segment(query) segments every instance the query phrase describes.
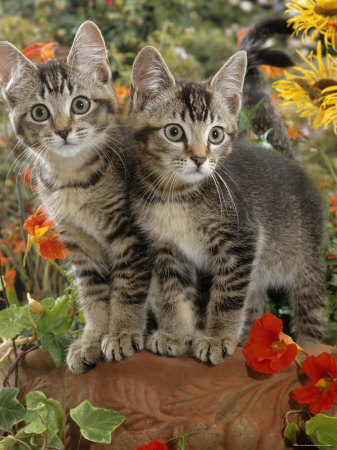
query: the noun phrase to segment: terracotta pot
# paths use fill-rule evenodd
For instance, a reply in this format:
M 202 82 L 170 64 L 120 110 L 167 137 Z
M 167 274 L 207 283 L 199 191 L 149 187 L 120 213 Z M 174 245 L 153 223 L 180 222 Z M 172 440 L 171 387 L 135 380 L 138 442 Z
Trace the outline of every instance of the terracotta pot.
M 246 367 L 242 349 L 237 349 L 236 353 L 218 366 L 209 366 L 188 357 L 178 358 L 160 357 L 144 351 L 118 363 L 101 362 L 85 375 L 75 376 L 64 366 L 56 368 L 48 354 L 37 351 L 28 354 L 20 364 L 19 375 L 20 400 L 31 390 L 41 390 L 49 397 L 59 400 L 63 406 L 66 414 L 64 441 L 66 449 L 131 450 L 152 440 L 167 442 L 170 438 L 186 431 L 200 430 L 187 439 L 187 450 L 244 450 L 248 449 L 265 450 L 279 450 L 287 448 L 282 433 L 284 427 L 283 416 L 289 409 L 289 391 L 301 385 L 295 363 L 285 370 L 273 375 L 257 374 Z M 127 419 L 112 435 L 112 443 L 108 445 L 90 443 L 82 438 L 79 447 L 80 431 L 69 415 L 69 410 L 86 399 L 95 406 L 113 409 L 125 415 Z M 310 352 L 318 354 L 324 351 L 337 351 L 328 346 L 311 346 Z M 171 442 L 167 447 L 173 450 L 177 446 Z

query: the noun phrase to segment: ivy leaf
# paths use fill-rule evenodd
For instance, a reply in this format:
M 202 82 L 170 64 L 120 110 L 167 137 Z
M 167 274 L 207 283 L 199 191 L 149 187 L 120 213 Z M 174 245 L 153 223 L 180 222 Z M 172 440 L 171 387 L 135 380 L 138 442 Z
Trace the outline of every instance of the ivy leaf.
M 46 308 L 50 308 L 50 309 L 54 307 L 56 299 L 52 297 L 47 297 L 40 302 L 42 306 Z
M 43 334 L 50 333 L 57 334 L 64 333 L 67 331 L 70 325 L 71 321 L 68 310 L 69 302 L 69 298 L 65 297 L 64 299 L 55 305 L 52 309 L 44 308 L 43 312 L 37 325 L 37 333 L 41 338 Z
M 249 109 L 241 109 L 239 113 L 239 122 L 238 133 L 240 133 L 247 130 L 252 127 L 251 126 L 251 122 L 255 117 L 260 106 L 264 99 L 261 99 L 253 108 Z
M 25 413 L 25 409 L 21 403 L 16 398 L 20 389 L 14 388 L 2 388 L 0 391 L 0 429 L 5 431 L 10 432 L 14 424 L 20 422 L 24 417 Z
M 43 419 L 39 416 L 36 416 L 24 429 L 25 433 L 28 434 L 34 433 L 35 434 L 41 434 L 45 432 L 46 431 L 46 427 L 42 420 Z
M 54 361 L 56 366 L 58 367 L 62 364 L 65 359 L 66 348 L 68 347 L 71 340 L 71 337 L 67 334 L 64 333 L 62 334 L 44 333 L 41 338 L 42 342 L 42 351 L 48 351 L 52 357 Z
M 4 339 L 10 339 L 14 338 L 19 334 L 32 327 L 28 323 L 27 308 L 23 307 L 18 307 L 15 305 L 11 305 L 11 306 L 0 311 L 0 337 Z
M 111 443 L 111 433 L 125 421 L 125 417 L 117 412 L 106 409 L 93 407 L 89 401 L 85 400 L 75 408 L 70 409 L 71 418 L 79 425 L 82 436 L 90 441 L 101 443 Z
M 323 414 L 318 414 L 306 422 L 306 433 L 309 435 L 315 435 L 319 443 L 330 446 L 337 447 L 337 417 L 333 417 L 327 416 Z
M 297 439 L 296 434 L 299 430 L 299 428 L 297 424 L 293 423 L 289 423 L 285 428 L 284 432 L 284 436 L 289 440 L 292 445 L 293 443 L 293 445 L 297 443 Z
M 26 395 L 27 411 L 25 417 L 26 424 L 25 431 L 27 434 L 32 433 L 40 434 L 46 431 L 47 443 L 50 444 L 53 442 L 59 442 L 58 434 L 62 435 L 64 427 L 64 413 L 61 404 L 56 400 L 51 398 L 47 398 L 43 392 L 39 391 L 31 391 Z M 63 443 L 60 447 L 63 448 Z

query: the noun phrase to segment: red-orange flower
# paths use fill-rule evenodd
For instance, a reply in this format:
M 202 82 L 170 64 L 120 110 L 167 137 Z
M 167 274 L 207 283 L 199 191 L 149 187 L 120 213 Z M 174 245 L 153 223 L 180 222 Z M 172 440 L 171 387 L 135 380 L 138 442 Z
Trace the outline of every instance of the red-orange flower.
M 56 258 L 61 259 L 65 259 L 67 252 L 66 248 L 59 238 L 59 233 L 55 230 L 55 226 L 52 220 L 50 219 L 42 206 L 40 206 L 34 215 L 30 216 L 24 223 L 24 229 L 28 235 L 27 247 L 24 258 L 24 265 L 28 253 L 33 243 L 37 244 L 37 247 L 40 254 L 44 259 L 51 261 Z
M 262 71 L 266 74 L 266 80 L 270 79 L 268 78 L 276 79 L 279 74 L 283 73 L 283 72 L 287 69 L 278 67 L 267 65 L 261 65 L 260 67 Z
M 331 206 L 329 207 L 329 211 L 331 212 L 335 212 L 335 216 L 337 217 L 337 193 L 336 193 L 329 198 L 329 202 Z
M 30 178 L 31 174 L 33 170 L 33 169 L 28 166 L 26 166 L 21 174 L 21 177 L 22 179 L 25 183 L 26 184 L 33 189 L 35 189 L 35 186 L 31 183 Z
M 147 444 L 142 445 L 137 447 L 136 450 L 167 450 L 167 446 L 166 445 L 155 440 L 153 440 Z
M 4 265 L 12 259 L 8 257 L 6 257 L 4 256 L 0 248 L 0 266 Z
M 54 46 L 58 45 L 58 42 L 53 42 L 45 44 L 40 42 L 31 45 L 23 49 L 22 52 L 27 58 L 32 60 L 33 59 L 37 62 L 44 62 L 55 57 L 54 48 Z
M 128 89 L 125 85 L 121 85 L 118 83 L 114 86 L 114 90 L 116 94 L 118 100 L 121 104 L 123 103 L 125 98 L 127 98 L 130 94 L 130 89 Z
M 239 48 L 242 41 L 247 35 L 249 30 L 249 28 L 244 28 L 246 29 L 240 30 L 237 34 L 237 47 Z
M 17 273 L 16 272 L 15 267 L 13 267 L 4 275 L 5 287 L 7 289 L 12 289 L 13 291 L 14 287 L 13 282 L 15 278 Z
M 282 321 L 270 313 L 266 313 L 259 319 L 254 319 L 255 323 L 251 328 L 250 336 L 243 350 L 246 360 L 247 365 L 257 372 L 272 374 L 289 366 L 293 361 L 297 354 L 298 347 L 293 341 L 291 337 L 281 332 L 283 326 Z
M 309 404 L 309 411 L 313 414 L 317 414 L 322 411 L 326 411 L 330 409 L 333 403 L 337 403 L 337 356 L 325 352 L 317 356 L 308 356 L 303 363 L 303 370 L 309 377 L 311 384 L 299 389 L 293 389 L 294 399 L 299 403 Z
M 302 131 L 296 129 L 294 124 L 287 126 L 287 133 L 289 138 L 291 139 L 295 139 L 304 135 Z

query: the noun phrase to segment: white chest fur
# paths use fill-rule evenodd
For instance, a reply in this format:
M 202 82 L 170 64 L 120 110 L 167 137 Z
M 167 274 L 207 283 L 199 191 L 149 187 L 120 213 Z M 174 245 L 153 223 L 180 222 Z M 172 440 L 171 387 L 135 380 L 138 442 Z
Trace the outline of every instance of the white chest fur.
M 66 190 L 59 191 L 43 197 L 43 202 L 49 213 L 56 223 L 68 223 L 81 229 L 89 235 L 95 236 L 95 238 L 99 240 L 98 223 L 98 217 L 91 205 L 88 208 L 88 193 L 84 191 L 65 189 Z
M 161 245 L 172 244 L 178 247 L 178 248 L 190 262 L 192 262 L 197 268 L 202 269 L 208 263 L 208 252 L 203 233 L 198 224 L 196 219 L 184 204 L 174 203 L 154 204 L 145 212 L 144 216 L 141 220 L 141 225 L 150 236 Z

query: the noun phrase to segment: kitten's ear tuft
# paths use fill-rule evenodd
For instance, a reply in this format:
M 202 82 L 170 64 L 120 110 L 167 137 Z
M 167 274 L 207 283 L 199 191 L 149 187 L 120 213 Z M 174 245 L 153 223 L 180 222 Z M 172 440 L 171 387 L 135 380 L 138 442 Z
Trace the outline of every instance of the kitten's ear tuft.
M 35 65 L 28 59 L 14 46 L 10 43 L 6 41 L 0 41 L 0 78 L 1 82 L 0 85 L 5 86 L 13 79 L 25 73 L 27 76 L 27 71 L 36 71 L 37 69 Z
M 79 28 L 75 37 L 67 59 L 67 63 L 73 66 L 78 67 L 82 70 L 96 74 L 99 81 L 103 82 L 107 82 L 111 80 L 111 72 L 104 40 L 100 30 L 93 21 L 85 21 Z
M 155 97 L 164 90 L 172 89 L 175 85 L 175 80 L 158 50 L 152 46 L 145 46 L 138 54 L 133 64 L 132 73 L 131 90 L 131 94 L 130 94 L 132 102 L 137 104 L 142 109 L 147 101 L 147 100 Z
M 238 114 L 241 106 L 241 97 L 247 66 L 247 55 L 245 51 L 239 51 L 232 56 L 222 67 L 210 81 L 210 88 L 215 91 L 216 95 L 220 96 L 228 103 L 231 113 Z

